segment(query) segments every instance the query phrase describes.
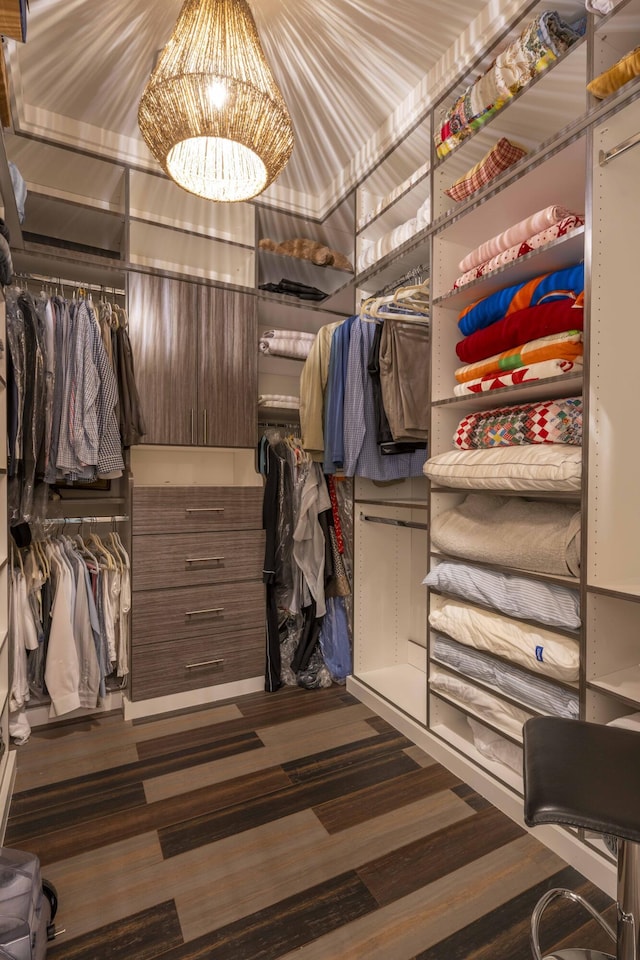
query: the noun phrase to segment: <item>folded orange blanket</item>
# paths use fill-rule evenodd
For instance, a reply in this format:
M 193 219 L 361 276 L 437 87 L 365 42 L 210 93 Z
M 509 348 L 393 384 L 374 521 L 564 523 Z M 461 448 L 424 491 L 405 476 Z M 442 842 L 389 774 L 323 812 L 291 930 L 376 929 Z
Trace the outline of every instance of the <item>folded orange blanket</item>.
M 496 374 L 551 359 L 571 360 L 583 355 L 582 333 L 578 331 L 567 331 L 531 341 L 483 360 L 458 368 L 455 372 L 456 380 L 461 383 Z

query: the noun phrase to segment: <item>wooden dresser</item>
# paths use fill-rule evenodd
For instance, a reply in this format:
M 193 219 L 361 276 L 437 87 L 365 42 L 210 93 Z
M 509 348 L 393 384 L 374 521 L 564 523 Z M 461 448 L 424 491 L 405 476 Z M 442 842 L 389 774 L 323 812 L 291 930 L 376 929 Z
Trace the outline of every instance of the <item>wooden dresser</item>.
M 134 487 L 133 497 L 131 698 L 135 701 L 261 676 L 264 672 L 264 590 L 262 582 L 264 535 L 262 528 L 262 488 L 246 487 Z

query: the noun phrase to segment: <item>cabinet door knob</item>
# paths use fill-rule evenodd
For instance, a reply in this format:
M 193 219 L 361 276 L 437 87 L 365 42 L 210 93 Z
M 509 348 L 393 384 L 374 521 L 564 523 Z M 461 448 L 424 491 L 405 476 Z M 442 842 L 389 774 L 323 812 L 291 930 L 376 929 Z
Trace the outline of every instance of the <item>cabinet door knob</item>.
M 216 556 L 214 557 L 186 558 L 185 561 L 186 564 L 202 563 L 211 562 L 223 562 L 225 558 L 224 556 Z
M 189 670 L 199 668 L 222 665 L 224 663 L 224 659 L 214 659 L 212 660 L 197 662 L 185 665 L 185 669 Z
M 202 615 L 218 614 L 223 613 L 224 609 L 223 606 L 219 608 L 213 608 L 190 611 L 185 612 L 185 617 L 204 616 Z

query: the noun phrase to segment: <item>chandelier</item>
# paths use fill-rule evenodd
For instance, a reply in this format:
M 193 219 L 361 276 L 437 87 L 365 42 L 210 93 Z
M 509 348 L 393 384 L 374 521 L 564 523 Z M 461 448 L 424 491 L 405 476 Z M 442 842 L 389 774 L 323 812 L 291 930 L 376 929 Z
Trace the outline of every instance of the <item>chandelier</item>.
M 165 171 L 179 186 L 196 195 L 215 201 L 242 201 L 257 196 L 273 182 L 288 161 L 293 148 L 293 129 L 288 110 L 262 50 L 254 19 L 246 0 L 185 0 L 169 41 L 161 52 L 143 93 L 138 110 L 138 122 L 144 140 Z

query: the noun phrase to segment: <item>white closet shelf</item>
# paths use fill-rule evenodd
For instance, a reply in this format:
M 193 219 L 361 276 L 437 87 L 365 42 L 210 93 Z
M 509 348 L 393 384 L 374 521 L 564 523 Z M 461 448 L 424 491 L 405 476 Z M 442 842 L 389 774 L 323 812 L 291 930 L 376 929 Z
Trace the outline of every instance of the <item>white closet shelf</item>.
M 615 584 L 611 583 L 607 586 L 590 583 L 587 586 L 587 590 L 595 594 L 613 597 L 611 598 L 640 603 L 640 586 L 638 583 L 632 584 L 628 582 Z
M 504 387 L 484 393 L 450 397 L 433 401 L 433 406 L 442 407 L 450 405 L 455 407 L 457 412 L 462 416 L 467 413 L 513 403 L 525 403 L 534 401 L 581 395 L 583 384 L 582 374 L 566 374 L 510 387 Z
M 354 671 L 355 677 L 393 704 L 400 704 L 403 711 L 423 725 L 426 723 L 427 682 L 425 671 L 406 663 L 374 670 Z
M 431 731 L 442 740 L 481 769 L 486 771 L 498 781 L 506 786 L 519 795 L 523 796 L 523 786 L 522 777 L 505 764 L 490 759 L 481 754 L 474 744 L 470 727 L 466 722 L 466 718 L 460 715 L 460 723 L 455 726 L 438 722 L 433 725 Z
M 412 510 L 417 509 L 427 510 L 429 505 L 427 501 L 422 500 L 400 499 L 357 499 L 355 505 L 363 504 L 396 507 L 407 508 Z
M 460 711 L 466 716 L 476 720 L 508 741 L 518 746 L 522 747 L 522 734 L 518 737 L 504 730 L 497 724 L 492 721 L 487 720 L 485 716 L 472 705 L 465 704 L 458 700 L 452 695 L 440 690 L 432 689 L 429 685 L 429 693 L 430 697 L 436 697 L 443 702 Z M 482 688 L 481 684 L 476 683 L 476 681 L 468 678 L 469 684 L 477 687 Z M 524 712 L 530 713 L 532 716 L 534 711 L 525 708 Z M 502 694 L 498 693 L 497 699 L 505 700 Z
M 507 497 L 523 497 L 531 499 L 556 501 L 566 503 L 575 503 L 578 508 L 581 498 L 580 491 L 529 490 L 525 489 L 519 490 L 502 489 L 498 487 L 463 487 L 436 485 L 432 484 L 430 493 L 458 494 L 483 493 Z
M 478 300 L 502 289 L 536 277 L 545 273 L 569 267 L 584 259 L 584 226 L 580 226 L 567 235 L 553 241 L 541 248 L 530 252 L 482 277 L 448 293 L 434 299 L 433 304 L 458 311 Z
M 604 691 L 615 696 L 640 710 L 640 662 L 596 678 L 588 680 L 588 686 L 593 689 Z
M 426 191 L 428 187 L 429 167 L 427 162 L 397 188 L 389 197 L 384 198 L 370 215 L 362 217 L 358 223 L 356 236 L 366 235 L 372 239 L 376 239 L 387 231 L 390 222 L 395 226 L 415 216 L 416 210 L 426 198 Z M 391 212 L 394 220 L 389 221 L 388 217 Z M 383 216 L 385 220 L 381 223 Z
M 428 260 L 428 251 L 424 249 L 429 228 L 425 228 L 406 241 L 402 245 L 383 257 L 356 276 L 356 285 L 361 287 L 375 279 L 375 285 L 378 290 L 395 281 L 400 276 L 421 265 L 425 265 Z

